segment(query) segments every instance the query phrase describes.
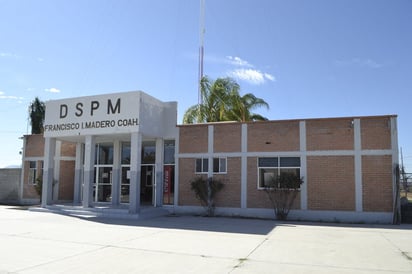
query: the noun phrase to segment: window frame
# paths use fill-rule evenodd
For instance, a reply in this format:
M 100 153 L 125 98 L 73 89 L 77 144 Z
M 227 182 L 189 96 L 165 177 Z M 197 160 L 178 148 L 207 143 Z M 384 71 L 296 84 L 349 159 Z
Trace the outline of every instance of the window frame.
M 259 190 L 263 190 L 267 187 L 264 186 L 264 181 L 262 184 L 261 181 L 261 170 L 274 170 L 275 175 L 278 176 L 280 175 L 282 170 L 293 169 L 298 170 L 298 173 L 300 177 L 301 171 L 301 157 L 299 156 L 274 156 L 272 157 L 257 157 L 257 189 Z M 283 162 L 287 160 L 287 158 L 294 158 L 299 159 L 299 161 L 298 165 L 288 165 L 282 166 L 282 162 Z M 260 166 L 260 159 L 272 159 L 277 161 L 273 161 L 274 165 L 270 166 L 266 166 L 264 165 Z
M 227 157 L 213 157 L 213 164 L 212 168 L 213 170 L 213 174 L 227 174 Z M 209 158 L 203 157 L 199 158 L 195 158 L 195 174 L 208 174 L 209 162 Z M 215 171 L 215 169 L 214 164 L 217 159 L 219 162 L 219 166 L 217 171 Z M 201 164 L 200 168 L 198 168 L 198 163 L 202 163 Z
M 29 168 L 28 173 L 28 184 L 35 185 L 37 185 L 37 161 L 28 161 Z M 32 167 L 32 164 L 34 164 L 34 167 Z

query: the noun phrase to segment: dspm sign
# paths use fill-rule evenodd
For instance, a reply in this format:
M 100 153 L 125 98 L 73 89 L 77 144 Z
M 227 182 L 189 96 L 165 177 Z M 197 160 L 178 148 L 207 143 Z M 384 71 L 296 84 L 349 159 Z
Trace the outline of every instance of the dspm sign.
M 121 102 L 121 98 L 117 98 L 116 102 L 114 105 L 111 99 L 107 99 L 107 115 L 111 114 L 120 113 Z M 83 116 L 85 107 L 83 103 L 82 102 L 78 102 L 75 106 L 75 111 L 74 115 L 78 117 L 79 117 Z M 99 110 L 101 103 L 98 101 L 94 100 L 90 102 L 90 116 L 93 116 L 96 111 Z M 69 108 L 67 104 L 61 104 L 60 107 L 60 118 L 66 118 L 68 114 Z
M 120 93 L 95 96 L 73 98 L 61 100 L 55 100 L 46 102 L 46 110 L 44 128 L 44 137 L 50 137 L 77 136 L 82 135 L 112 134 L 137 132 L 139 127 L 140 104 L 141 92 L 128 92 L 126 93 Z

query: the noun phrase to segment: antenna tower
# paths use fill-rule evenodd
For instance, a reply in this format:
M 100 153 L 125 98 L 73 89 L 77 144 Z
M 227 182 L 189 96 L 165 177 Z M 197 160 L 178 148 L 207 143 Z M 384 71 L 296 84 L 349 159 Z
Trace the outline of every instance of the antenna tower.
M 200 18 L 199 41 L 199 68 L 198 74 L 199 72 L 198 78 L 199 76 L 198 83 L 198 103 L 199 105 L 203 104 L 203 99 L 201 93 L 201 81 L 203 77 L 203 67 L 204 47 L 204 40 L 205 28 L 204 24 L 205 18 L 205 11 L 204 13 L 205 7 L 204 9 L 205 4 L 205 0 L 200 0 Z

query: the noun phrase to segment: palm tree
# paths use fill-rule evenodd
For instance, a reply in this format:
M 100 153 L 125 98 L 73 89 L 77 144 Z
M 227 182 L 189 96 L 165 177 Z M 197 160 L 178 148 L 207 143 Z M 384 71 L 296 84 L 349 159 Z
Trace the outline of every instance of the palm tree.
M 37 97 L 35 97 L 35 98 L 31 103 L 29 107 L 29 112 L 31 123 L 31 133 L 34 134 L 38 134 L 43 133 L 43 127 L 45 116 L 45 104 Z
M 232 109 L 228 114 L 229 120 L 234 120 L 242 122 L 251 121 L 261 121 L 268 119 L 259 114 L 253 113 L 250 111 L 256 108 L 263 107 L 269 109 L 268 103 L 262 99 L 257 97 L 251 93 L 248 93 L 240 97 L 239 94 L 231 96 L 232 103 L 231 101 Z
M 269 108 L 269 105 L 262 99 L 257 97 L 250 93 L 240 96 L 239 92 L 240 88 L 239 84 L 235 82 L 232 78 L 219 78 L 213 82 L 207 77 L 203 77 L 201 81 L 201 93 L 202 103 L 190 107 L 185 113 L 183 119 L 183 123 L 200 123 L 226 121 L 238 121 L 242 122 L 247 121 L 266 120 L 268 119 L 258 114 L 251 113 L 251 110 L 261 106 Z

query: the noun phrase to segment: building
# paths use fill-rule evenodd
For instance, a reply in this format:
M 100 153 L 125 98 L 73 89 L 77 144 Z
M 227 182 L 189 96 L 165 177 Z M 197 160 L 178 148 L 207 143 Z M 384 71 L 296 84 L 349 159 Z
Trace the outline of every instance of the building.
M 274 217 L 273 209 L 263 189 L 269 175 L 292 172 L 301 176 L 305 180 L 289 217 L 293 219 L 311 220 L 390 223 L 398 210 L 395 168 L 398 164 L 397 119 L 396 115 L 289 120 L 241 123 L 233 122 L 186 125 L 176 125 L 177 102 L 161 102 L 142 92 L 131 92 L 51 101 L 46 103 L 45 135 L 29 135 L 24 138 L 22 197 L 24 201 L 35 201 L 38 197 L 34 190 L 37 178 L 43 178 L 43 207 L 56 203 L 67 202 L 81 205 L 86 208 L 102 204 L 114 207 L 126 207 L 132 214 L 140 212 L 141 206 L 163 207 L 177 213 L 202 211 L 191 189 L 189 181 L 197 176 L 215 177 L 223 181 L 226 187 L 218 194 L 216 202 L 218 214 L 235 216 Z

